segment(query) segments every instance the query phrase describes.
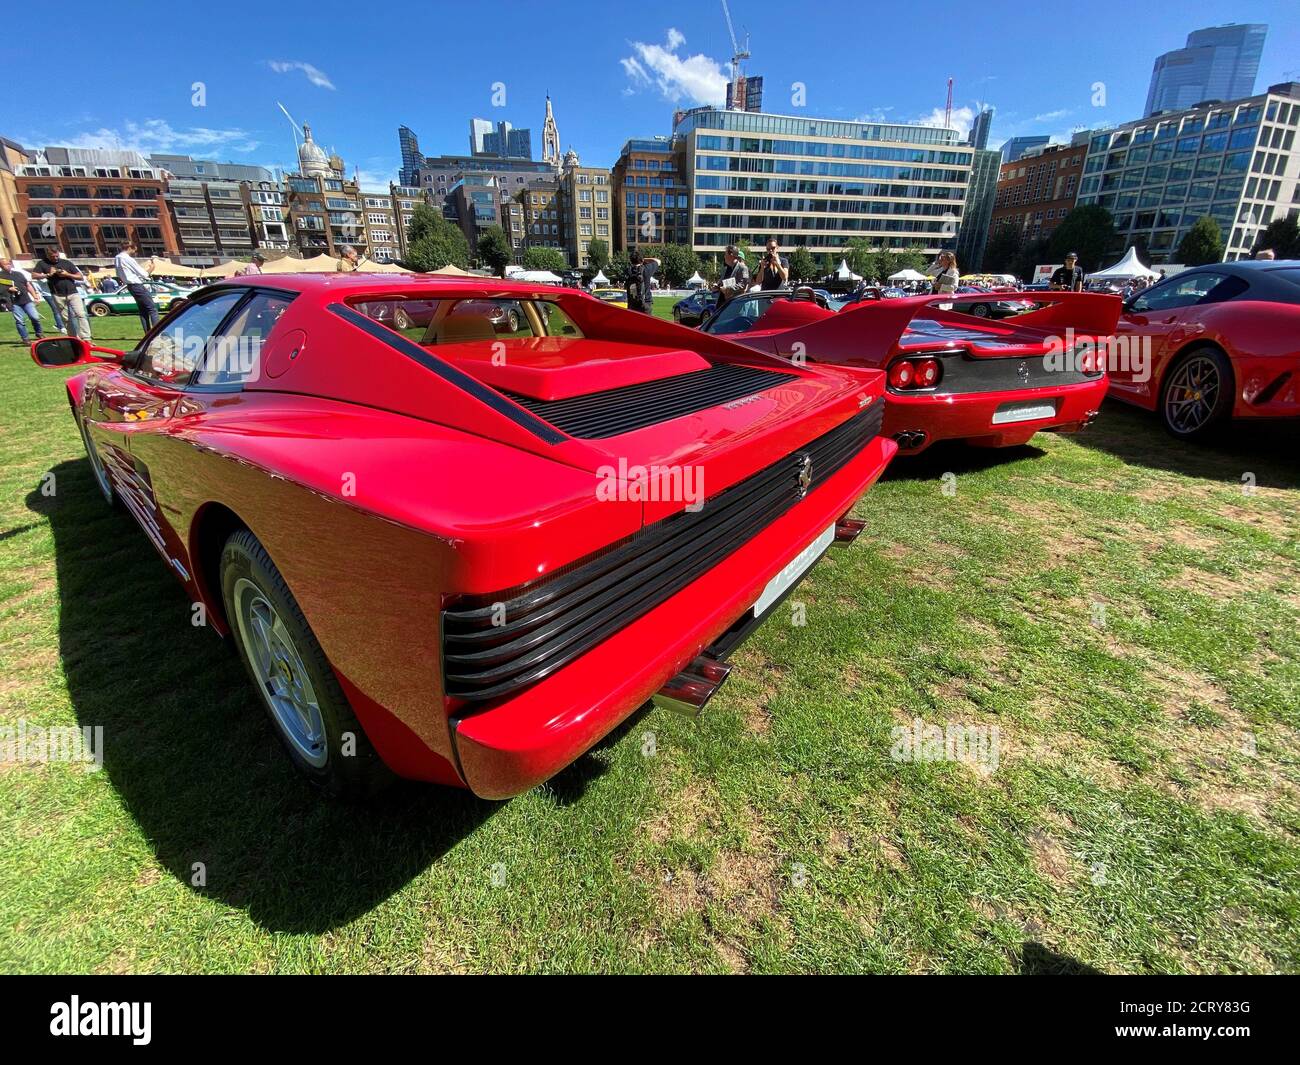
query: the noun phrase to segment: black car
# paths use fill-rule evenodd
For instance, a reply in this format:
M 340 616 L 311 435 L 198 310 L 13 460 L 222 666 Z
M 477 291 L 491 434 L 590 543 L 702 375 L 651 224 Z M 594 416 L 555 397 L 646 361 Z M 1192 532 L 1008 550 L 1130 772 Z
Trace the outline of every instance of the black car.
M 717 303 L 717 293 L 701 289 L 680 300 L 672 307 L 673 319 L 680 324 L 691 326 L 699 325 L 705 316 L 712 313 Z

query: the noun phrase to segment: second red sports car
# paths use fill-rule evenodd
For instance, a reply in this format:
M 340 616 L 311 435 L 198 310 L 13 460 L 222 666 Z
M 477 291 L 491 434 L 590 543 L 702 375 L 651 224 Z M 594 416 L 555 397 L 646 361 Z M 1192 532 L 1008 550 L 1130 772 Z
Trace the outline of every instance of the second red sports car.
M 1121 357 L 1111 361 L 1110 395 L 1159 414 L 1169 432 L 1182 439 L 1202 438 L 1232 418 L 1300 418 L 1300 261 L 1245 261 L 1209 265 L 1185 271 L 1138 294 L 1126 303 L 1117 329 Z
M 945 308 L 952 298 L 928 296 L 855 303 L 835 312 L 818 300 L 810 288 L 788 292 L 753 292 L 731 299 L 703 327 L 709 334 L 730 336 L 758 350 L 800 362 L 880 369 L 888 374 L 884 434 L 897 441 L 903 453 L 917 453 L 940 440 L 962 440 L 972 444 L 998 447 L 1024 443 L 1039 431 L 1074 432 L 1095 418 L 1106 392 L 1105 347 L 1096 341 L 1113 333 L 1121 302 L 1113 296 L 1060 292 L 1031 294 L 1040 308 L 999 321 L 990 321 Z
M 697 710 L 727 676 L 726 657 L 782 600 L 828 547 L 861 531 L 846 514 L 897 450 L 880 432 L 885 378 L 878 372 L 792 366 L 732 342 L 607 305 L 578 291 L 498 281 L 354 274 L 261 276 L 220 282 L 196 293 L 127 353 L 94 349 L 71 337 L 33 344 L 37 363 L 82 367 L 67 383 L 71 411 L 104 498 L 127 509 L 220 634 L 232 634 L 257 692 L 297 767 L 331 791 L 367 790 L 387 769 L 403 777 L 467 786 L 486 798 L 516 795 L 559 771 L 651 698 Z M 521 317 L 514 336 L 498 332 L 501 313 Z

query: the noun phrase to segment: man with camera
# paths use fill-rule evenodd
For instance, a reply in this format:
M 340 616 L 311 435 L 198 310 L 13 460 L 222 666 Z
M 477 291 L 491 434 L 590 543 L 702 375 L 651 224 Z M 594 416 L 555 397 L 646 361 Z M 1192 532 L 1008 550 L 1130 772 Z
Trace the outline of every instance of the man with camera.
M 757 280 L 760 290 L 766 291 L 784 288 L 788 280 L 788 267 L 778 254 L 778 242 L 773 236 L 766 241 L 766 250 L 760 264 L 757 276 Z

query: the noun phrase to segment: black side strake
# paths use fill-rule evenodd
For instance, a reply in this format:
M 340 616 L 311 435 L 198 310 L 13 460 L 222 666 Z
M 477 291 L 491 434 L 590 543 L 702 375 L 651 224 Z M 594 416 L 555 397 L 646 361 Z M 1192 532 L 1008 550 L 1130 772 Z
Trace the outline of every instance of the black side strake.
M 540 400 L 509 393 L 518 404 L 571 436 L 586 439 L 597 439 L 615 436 L 733 401 L 797 379 L 796 374 L 726 363 L 680 375 L 560 400 Z
M 432 356 L 417 344 L 345 305 L 328 304 L 328 310 L 371 335 L 472 396 L 548 443 L 553 444 L 561 443 L 566 439 L 564 435 L 531 413 L 520 409 L 502 395 L 466 373 Z

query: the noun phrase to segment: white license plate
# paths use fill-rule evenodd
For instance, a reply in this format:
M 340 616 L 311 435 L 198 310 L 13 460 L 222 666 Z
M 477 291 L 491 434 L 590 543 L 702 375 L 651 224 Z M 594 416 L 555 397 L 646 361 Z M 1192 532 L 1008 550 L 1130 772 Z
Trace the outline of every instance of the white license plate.
M 753 607 L 755 616 L 760 616 L 788 590 L 820 557 L 835 540 L 835 527 L 833 523 L 794 558 L 777 574 L 768 583 Z
M 992 424 L 996 425 L 1043 419 L 1055 417 L 1057 412 L 1055 402 L 1029 401 L 1021 401 L 1003 404 L 995 412 L 992 418 Z

